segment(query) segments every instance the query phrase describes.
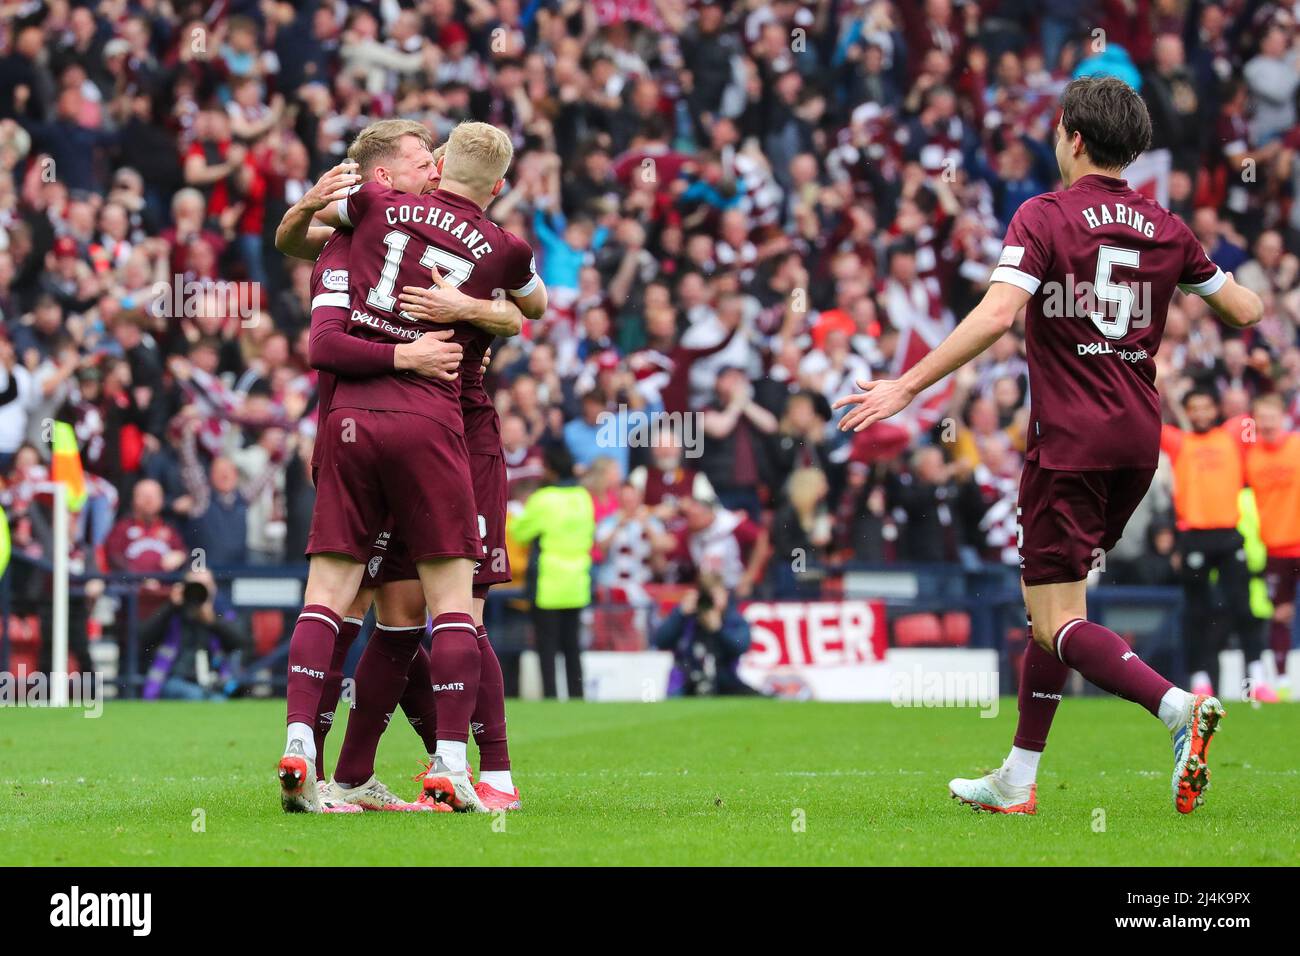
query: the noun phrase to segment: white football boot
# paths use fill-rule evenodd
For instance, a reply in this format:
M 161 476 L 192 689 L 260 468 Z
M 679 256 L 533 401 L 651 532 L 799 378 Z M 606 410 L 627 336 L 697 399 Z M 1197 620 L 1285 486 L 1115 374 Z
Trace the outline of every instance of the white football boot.
M 434 807 L 426 803 L 405 801 L 392 792 L 372 774 L 371 779 L 360 785 L 349 788 L 341 786 L 337 781 L 331 781 L 330 785 L 333 798 L 340 802 L 352 805 L 368 811 L 405 812 L 437 812 Z
M 457 812 L 469 812 L 486 813 L 491 812 L 481 799 L 476 791 L 468 769 L 457 772 L 451 771 L 441 757 L 435 755 L 423 779 L 424 799 L 449 807 Z
M 1172 792 L 1175 809 L 1182 814 L 1189 814 L 1204 803 L 1204 793 L 1209 787 L 1209 771 L 1207 759 L 1208 746 L 1226 712 L 1219 700 L 1213 696 L 1197 695 L 1190 704 L 1185 722 L 1172 735 L 1175 763 L 1172 779 Z
M 340 797 L 332 782 L 322 779 L 318 783 L 318 793 L 322 811 L 326 813 L 360 813 L 364 812 L 361 806 L 347 802 Z
M 1036 811 L 1036 783 L 1025 786 L 1013 786 L 1004 781 L 997 771 L 976 779 L 955 778 L 949 782 L 950 796 L 978 811 L 1006 814 L 1034 815 Z
M 282 809 L 287 813 L 307 812 L 312 813 L 321 812 L 314 761 L 306 755 L 300 741 L 293 740 L 278 765 L 278 775 Z

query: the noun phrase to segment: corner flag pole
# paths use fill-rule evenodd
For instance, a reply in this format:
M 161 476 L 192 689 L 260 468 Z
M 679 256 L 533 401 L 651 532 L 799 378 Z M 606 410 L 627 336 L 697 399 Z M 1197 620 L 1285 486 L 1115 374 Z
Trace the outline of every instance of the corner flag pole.
M 69 558 L 70 539 L 69 528 L 68 487 L 62 482 L 54 482 L 52 487 L 53 501 L 53 531 L 52 640 L 51 706 L 64 707 L 69 706 L 68 665 Z

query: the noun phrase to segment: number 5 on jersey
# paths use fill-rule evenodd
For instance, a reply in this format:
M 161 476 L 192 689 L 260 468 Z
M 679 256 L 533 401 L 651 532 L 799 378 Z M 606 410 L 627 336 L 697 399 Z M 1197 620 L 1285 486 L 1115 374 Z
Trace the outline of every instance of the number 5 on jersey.
M 1098 304 L 1109 302 L 1115 304 L 1115 315 L 1109 318 L 1103 311 L 1091 311 L 1090 316 L 1093 322 L 1107 339 L 1121 339 L 1129 332 L 1135 296 L 1131 286 L 1112 282 L 1112 268 L 1116 266 L 1138 268 L 1140 255 L 1137 250 L 1101 245 L 1098 251 L 1093 291 Z

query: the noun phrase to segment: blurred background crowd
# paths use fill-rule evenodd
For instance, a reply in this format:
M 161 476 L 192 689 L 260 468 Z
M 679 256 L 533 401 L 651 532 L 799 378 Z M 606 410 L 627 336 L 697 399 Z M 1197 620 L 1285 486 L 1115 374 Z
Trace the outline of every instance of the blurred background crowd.
M 607 600 L 640 602 L 648 585 L 697 579 L 737 596 L 816 596 L 846 563 L 1016 563 L 1016 500 L 1029 388 L 1020 328 L 898 420 L 853 437 L 838 433 L 829 404 L 860 380 L 897 375 L 937 343 L 981 296 L 1017 205 L 1058 185 L 1051 141 L 1059 92 L 1073 75 L 1109 71 L 1142 90 L 1168 163 L 1157 181 L 1216 262 L 1265 298 L 1265 322 L 1239 336 L 1217 324 L 1198 297 L 1175 297 L 1157 364 L 1171 419 L 1192 386 L 1209 386 L 1230 418 L 1265 391 L 1282 396 L 1289 424 L 1300 416 L 1296 87 L 1300 86 L 1300 37 L 1292 7 L 1252 0 L 899 0 L 379 0 L 375 2 L 252 0 L 0 0 L 0 467 L 14 552 L 40 558 L 50 539 L 40 491 L 54 417 L 74 423 L 90 494 L 76 521 L 78 571 L 175 572 L 201 547 L 208 568 L 300 565 L 314 496 L 307 468 L 316 424 L 316 380 L 307 358 L 310 265 L 276 254 L 272 236 L 282 214 L 370 121 L 391 115 L 422 120 L 440 140 L 459 120 L 484 119 L 510 131 L 517 151 L 509 185 L 489 215 L 533 243 L 552 307 L 517 340 L 498 344 L 490 370 L 516 509 L 544 477 L 546 447 L 563 443 L 595 503 L 594 583 Z M 1158 584 L 1174 544 L 1168 476 L 1157 483 L 1106 574 Z M 671 440 L 633 441 L 635 414 L 695 413 Z

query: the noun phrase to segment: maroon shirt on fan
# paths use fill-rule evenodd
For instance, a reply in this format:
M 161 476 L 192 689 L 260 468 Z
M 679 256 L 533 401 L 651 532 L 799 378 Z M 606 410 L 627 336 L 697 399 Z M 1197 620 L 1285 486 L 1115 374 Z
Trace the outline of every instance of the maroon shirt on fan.
M 470 324 L 434 325 L 419 322 L 398 310 L 398 297 L 403 286 L 428 286 L 433 265 L 449 283 L 475 299 L 491 299 L 503 292 L 518 296 L 529 294 L 537 281 L 530 246 L 491 221 L 471 199 L 441 189 L 419 196 L 368 183 L 337 204 L 342 220 L 353 229 L 349 262 L 351 333 L 372 341 L 392 343 L 412 340 L 424 332 L 448 327 L 465 350 L 460 375 L 451 383 L 402 372 L 358 381 L 341 378 L 334 393 L 333 406 L 409 412 L 434 419 L 462 435 L 461 387 L 482 383 L 478 371 L 493 336 Z
M 1182 220 L 1117 179 L 1093 174 L 1079 178 L 1070 188 L 1026 200 L 1011 220 L 1000 259 L 990 279 L 1012 284 L 1032 294 L 1026 309 L 1026 338 L 1030 376 L 1031 411 L 1026 458 L 1047 469 L 1074 470 L 1154 469 L 1159 456 L 1160 416 L 1154 364 L 1174 288 L 1204 296 L 1216 292 L 1226 279 Z

